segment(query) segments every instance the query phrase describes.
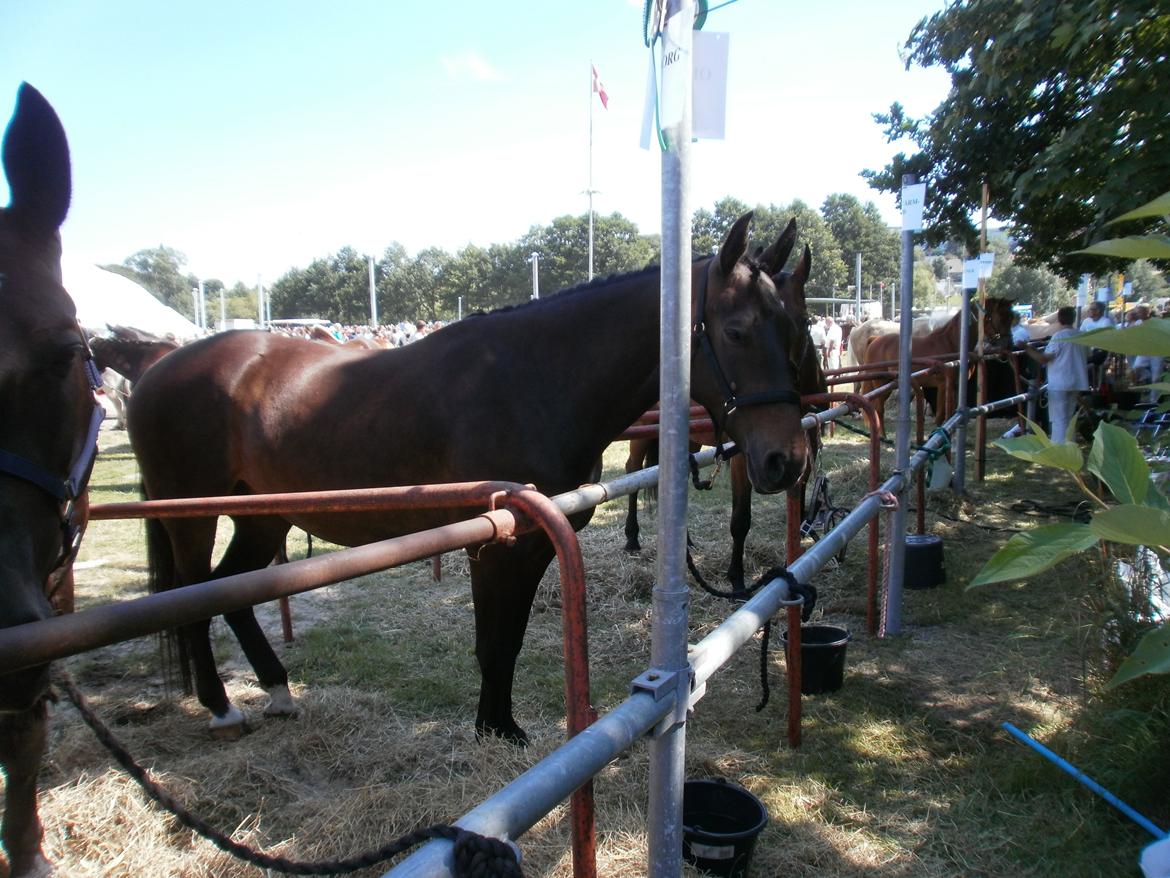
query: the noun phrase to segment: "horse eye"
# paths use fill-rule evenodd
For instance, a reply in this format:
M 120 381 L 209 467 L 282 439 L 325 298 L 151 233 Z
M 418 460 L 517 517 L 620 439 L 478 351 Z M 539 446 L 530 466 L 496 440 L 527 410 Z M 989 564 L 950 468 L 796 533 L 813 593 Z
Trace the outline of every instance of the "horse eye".
M 728 341 L 733 344 L 740 345 L 746 342 L 747 338 L 747 334 L 738 328 L 732 327 L 725 327 L 724 334 Z
M 64 378 L 74 366 L 76 358 L 81 349 L 79 344 L 73 343 L 56 349 L 53 353 L 49 366 L 50 371 L 58 377 Z

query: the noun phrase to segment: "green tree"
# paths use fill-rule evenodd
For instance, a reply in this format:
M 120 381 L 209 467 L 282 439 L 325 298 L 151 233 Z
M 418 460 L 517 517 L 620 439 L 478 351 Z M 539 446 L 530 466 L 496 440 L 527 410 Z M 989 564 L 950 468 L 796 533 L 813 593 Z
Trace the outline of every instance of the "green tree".
M 1127 280 L 1131 282 L 1134 295 L 1136 299 L 1149 301 L 1170 295 L 1170 285 L 1168 285 L 1164 274 L 1160 271 L 1147 259 L 1133 261 L 1126 271 Z
M 714 204 L 713 209 L 709 211 L 704 208 L 697 209 L 692 216 L 692 252 L 695 257 L 708 256 L 716 253 L 735 221 L 750 209 L 748 205 L 728 195 Z M 753 238 L 759 239 L 753 232 Z
M 1037 315 L 1050 313 L 1073 301 L 1073 293 L 1064 279 L 1047 268 L 1026 266 L 1009 259 L 1006 265 L 998 265 L 987 285 L 987 295 L 1011 299 L 1022 304 L 1029 303 L 1033 306 L 1033 313 Z
M 840 249 L 850 283 L 855 280 L 855 261 L 857 252 L 862 255 L 862 291 L 879 290 L 879 284 L 897 277 L 900 260 L 900 241 L 898 232 L 888 227 L 873 202 L 862 203 L 855 196 L 847 194 L 832 194 L 827 197 L 820 210 Z
M 190 274 L 184 274 L 182 270 L 186 263 L 186 256 L 178 250 L 160 244 L 157 248 L 141 250 L 126 258 L 121 265 L 108 265 L 103 267 L 137 282 L 148 290 L 163 303 L 189 318 L 194 318 L 194 300 L 191 291 L 198 287 L 198 278 Z
M 1019 244 L 1018 256 L 1023 264 L 1047 264 L 1067 279 L 1101 266 L 1075 250 L 1100 236 L 1106 218 L 1160 194 L 1170 178 L 1170 150 L 1166 149 L 1166 120 L 1170 115 L 1170 80 L 1165 59 L 1170 52 L 1170 17 L 1162 4 L 1139 0 L 1064 2 L 1057 0 L 959 0 L 914 26 L 907 43 L 907 65 L 942 66 L 951 76 L 951 91 L 943 103 L 923 119 L 910 118 L 898 103 L 877 118 L 891 140 L 909 136 L 919 151 L 899 154 L 883 171 L 865 171 L 873 187 L 899 193 L 903 174 L 914 173 L 928 184 L 926 240 L 935 243 L 956 236 L 974 250 L 975 230 L 971 219 L 980 208 L 982 184 L 988 184 L 990 213 L 1008 223 Z

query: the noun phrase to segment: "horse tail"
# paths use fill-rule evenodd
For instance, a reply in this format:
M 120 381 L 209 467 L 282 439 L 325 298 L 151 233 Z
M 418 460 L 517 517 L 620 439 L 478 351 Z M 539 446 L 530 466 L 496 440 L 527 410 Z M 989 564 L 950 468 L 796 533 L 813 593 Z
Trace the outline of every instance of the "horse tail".
M 173 550 L 168 533 L 159 519 L 147 518 L 145 522 L 148 571 L 148 591 L 153 594 L 169 590 L 176 586 L 176 571 Z M 193 693 L 193 675 L 190 658 L 185 639 L 175 627 L 159 633 L 159 648 L 164 684 L 168 692 L 178 686 L 184 695 Z M 144 484 L 141 488 L 142 498 L 147 499 Z

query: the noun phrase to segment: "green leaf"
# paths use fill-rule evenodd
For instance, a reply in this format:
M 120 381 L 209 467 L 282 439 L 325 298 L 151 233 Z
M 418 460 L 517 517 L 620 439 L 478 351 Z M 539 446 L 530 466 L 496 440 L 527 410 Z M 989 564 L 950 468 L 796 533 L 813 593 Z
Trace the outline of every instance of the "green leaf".
M 971 582 L 968 588 L 1030 576 L 1047 569 L 1065 558 L 1090 548 L 1098 542 L 1098 538 L 1091 532 L 1089 525 L 1070 523 L 1051 525 L 1016 534 L 984 565 Z
M 1127 355 L 1170 356 L 1170 320 L 1155 318 L 1143 322 L 1140 326 L 1115 329 L 1095 330 L 1068 337 L 1068 342 L 1102 349 Z
M 1132 545 L 1159 546 L 1170 546 L 1170 513 L 1144 504 L 1126 504 L 1097 512 L 1088 526 L 1099 539 Z
M 1170 259 L 1170 238 L 1159 235 L 1147 235 L 1104 240 L 1096 243 L 1087 248 L 1073 251 L 1075 253 L 1123 258 L 1132 260 L 1143 259 Z
M 1159 627 L 1149 632 L 1144 636 L 1135 650 L 1122 664 L 1114 676 L 1106 685 L 1105 689 L 1111 689 L 1145 674 L 1163 674 L 1170 673 L 1170 622 L 1165 622 Z
M 1126 430 L 1103 421 L 1095 431 L 1093 444 L 1088 456 L 1087 465 L 1088 470 L 1102 479 L 1119 502 L 1140 504 L 1145 501 L 1149 488 L 1149 467 L 1133 435 Z
M 1106 225 L 1129 220 L 1170 215 L 1170 192 L 1167 192 L 1142 206 L 1108 221 Z
M 1045 466 L 1055 467 L 1076 474 L 1083 469 L 1083 458 L 1078 446 L 1071 443 L 1054 444 L 1044 436 L 1043 441 L 1038 437 L 1025 436 L 1012 439 L 999 439 L 994 443 L 1013 456 L 1023 460 Z

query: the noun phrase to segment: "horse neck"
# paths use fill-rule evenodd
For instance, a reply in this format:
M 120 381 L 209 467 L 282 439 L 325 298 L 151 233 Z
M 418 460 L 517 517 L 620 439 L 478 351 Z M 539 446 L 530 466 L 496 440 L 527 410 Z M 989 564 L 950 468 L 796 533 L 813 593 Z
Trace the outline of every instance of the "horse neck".
M 500 314 L 504 341 L 526 352 L 525 360 L 541 373 L 533 392 L 541 397 L 542 416 L 562 418 L 561 432 L 578 446 L 577 453 L 596 456 L 635 419 L 654 404 L 658 399 L 659 307 L 659 272 L 641 272 L 606 281 L 599 285 L 571 291 L 515 309 L 510 316 Z

